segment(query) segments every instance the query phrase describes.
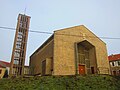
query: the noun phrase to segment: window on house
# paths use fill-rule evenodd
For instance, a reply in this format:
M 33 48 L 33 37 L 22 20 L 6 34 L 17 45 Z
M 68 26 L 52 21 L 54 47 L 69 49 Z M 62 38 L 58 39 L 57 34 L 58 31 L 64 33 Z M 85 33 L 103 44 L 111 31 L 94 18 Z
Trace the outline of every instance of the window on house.
M 0 70 L 0 75 L 2 72 L 2 70 Z
M 118 66 L 118 61 L 116 61 L 115 64 L 115 66 Z
M 112 62 L 112 66 L 114 66 L 114 62 Z
M 116 66 L 116 61 L 114 61 L 114 66 Z
M 112 62 L 110 62 L 110 66 L 112 66 Z
M 118 61 L 118 66 L 120 66 L 120 61 Z
M 119 71 L 119 76 L 120 74 L 120 69 Z

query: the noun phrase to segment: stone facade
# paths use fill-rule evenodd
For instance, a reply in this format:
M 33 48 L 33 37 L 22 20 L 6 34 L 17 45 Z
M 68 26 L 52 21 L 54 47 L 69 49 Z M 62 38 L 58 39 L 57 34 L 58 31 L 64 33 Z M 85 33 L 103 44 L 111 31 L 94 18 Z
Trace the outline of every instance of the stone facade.
M 55 31 L 53 35 L 39 48 L 30 56 L 30 70 L 32 75 L 37 74 L 46 75 L 50 74 L 51 75 L 66 75 L 85 74 L 110 74 L 109 64 L 107 56 L 106 44 L 94 34 L 83 25 L 79 25 L 81 26 L 77 26 L 64 29 Z

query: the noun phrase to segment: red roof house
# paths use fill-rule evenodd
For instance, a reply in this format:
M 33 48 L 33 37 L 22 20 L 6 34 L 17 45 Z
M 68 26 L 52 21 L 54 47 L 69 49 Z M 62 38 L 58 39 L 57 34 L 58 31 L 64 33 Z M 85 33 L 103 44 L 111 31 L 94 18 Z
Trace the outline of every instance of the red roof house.
M 114 54 L 116 55 L 112 55 L 108 56 L 110 66 L 111 70 L 111 74 L 113 75 L 117 75 L 120 76 L 120 54 Z
M 0 68 L 10 67 L 10 63 L 9 62 L 1 61 L 0 59 Z
M 116 55 L 112 55 L 108 56 L 108 60 L 111 61 L 113 61 L 120 60 L 120 54 L 114 54 Z

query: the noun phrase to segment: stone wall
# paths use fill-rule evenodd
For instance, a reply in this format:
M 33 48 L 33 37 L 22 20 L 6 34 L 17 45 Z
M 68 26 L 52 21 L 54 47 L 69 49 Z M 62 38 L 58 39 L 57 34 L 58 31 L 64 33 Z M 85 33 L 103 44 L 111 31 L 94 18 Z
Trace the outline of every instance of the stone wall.
M 41 74 L 42 70 L 42 61 L 46 60 L 46 58 L 50 58 L 53 57 L 53 47 L 54 43 L 53 45 L 54 41 L 53 39 L 48 43 L 41 49 L 37 52 L 33 54 L 30 58 L 30 68 L 31 74 L 34 74 L 32 75 L 37 74 Z
M 77 42 L 81 42 L 85 40 L 86 40 L 92 44 L 92 45 L 96 47 L 95 48 L 96 54 L 95 52 L 97 63 L 96 62 L 98 70 L 100 66 L 101 67 L 106 69 L 107 67 L 109 71 L 109 65 L 107 55 L 106 44 L 101 40 L 94 34 L 82 25 L 83 26 L 78 26 L 64 29 L 56 31 L 55 30 L 54 39 L 54 75 L 74 75 L 75 73 L 75 52 L 74 43 Z M 100 71 L 100 74 L 106 74 L 106 70 L 104 73 L 104 71 Z M 111 72 L 107 72 L 107 74 L 109 73 Z

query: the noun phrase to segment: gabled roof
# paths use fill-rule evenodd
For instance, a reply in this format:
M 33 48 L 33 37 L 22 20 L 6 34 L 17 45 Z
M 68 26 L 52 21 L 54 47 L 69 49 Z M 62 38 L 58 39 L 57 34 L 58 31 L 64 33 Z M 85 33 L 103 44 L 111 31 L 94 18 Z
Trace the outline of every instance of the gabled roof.
M 111 61 L 113 61 L 120 60 L 120 54 L 114 54 L 116 55 L 112 55 L 108 56 L 108 60 Z
M 105 44 L 105 42 L 104 42 L 99 38 L 92 32 L 86 27 L 83 25 L 77 25 L 79 26 L 74 26 L 70 27 L 57 30 L 54 31 L 54 34 L 52 34 L 40 47 L 36 50 L 34 52 L 30 57 L 31 57 L 40 50 L 49 42 L 54 39 L 54 35 L 55 33 L 61 31 L 65 31 L 69 32 L 68 29 L 76 28 L 77 27 L 81 27 L 86 28 L 84 29 L 90 32 L 90 33 L 94 35 L 94 36 Z M 64 34 L 57 34 L 60 35 L 68 35 L 66 34 L 62 33 Z M 70 36 L 74 36 L 76 35 L 72 35 Z
M 1 61 L 0 59 L 0 66 L 1 68 L 10 67 L 10 63 L 9 62 Z
M 49 42 L 54 38 L 54 34 L 52 34 L 40 47 L 36 50 L 35 51 L 30 57 L 32 56 L 36 53 L 41 49 Z
M 64 31 L 68 31 L 70 29 L 78 27 L 79 28 L 83 28 L 89 32 L 93 35 L 98 39 L 104 43 L 106 46 L 106 43 L 101 39 L 97 36 L 90 30 L 84 25 L 77 25 L 79 26 L 74 26 L 70 27 L 57 30 L 53 31 L 55 32 Z M 76 35 L 71 35 L 74 36 Z M 90 35 L 89 37 L 91 37 Z M 64 34 L 64 33 L 63 32 L 63 34 Z

